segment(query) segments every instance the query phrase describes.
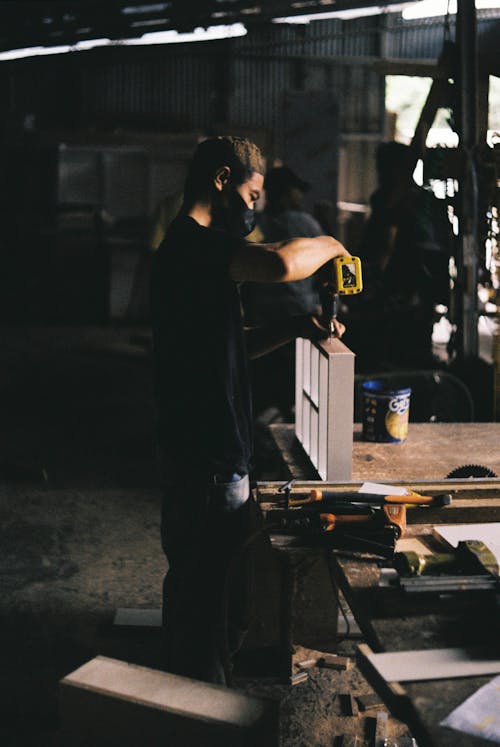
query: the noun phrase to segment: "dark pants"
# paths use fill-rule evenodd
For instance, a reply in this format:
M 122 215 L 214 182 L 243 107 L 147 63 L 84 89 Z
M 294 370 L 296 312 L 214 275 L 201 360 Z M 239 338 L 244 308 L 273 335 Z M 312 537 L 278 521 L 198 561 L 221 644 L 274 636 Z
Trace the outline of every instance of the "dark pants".
M 168 559 L 169 569 L 164 581 L 163 616 L 165 655 L 164 665 L 167 671 L 219 684 L 226 684 L 227 653 L 234 654 L 240 646 L 249 623 L 253 576 L 252 545 L 246 552 L 240 553 L 243 542 L 260 527 L 260 511 L 251 497 L 239 508 L 228 510 L 220 489 L 209 485 L 206 478 L 191 471 L 180 481 L 166 478 L 162 514 L 161 536 L 163 549 Z

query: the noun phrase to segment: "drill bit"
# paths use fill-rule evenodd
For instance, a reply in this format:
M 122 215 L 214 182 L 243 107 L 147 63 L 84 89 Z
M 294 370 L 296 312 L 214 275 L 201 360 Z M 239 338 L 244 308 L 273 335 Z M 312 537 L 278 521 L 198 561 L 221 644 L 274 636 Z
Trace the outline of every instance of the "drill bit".
M 329 339 L 330 343 L 331 343 L 335 334 L 335 319 L 336 321 L 338 311 L 339 295 L 338 293 L 334 293 L 331 298 L 331 311 L 329 323 L 329 327 L 330 335 Z

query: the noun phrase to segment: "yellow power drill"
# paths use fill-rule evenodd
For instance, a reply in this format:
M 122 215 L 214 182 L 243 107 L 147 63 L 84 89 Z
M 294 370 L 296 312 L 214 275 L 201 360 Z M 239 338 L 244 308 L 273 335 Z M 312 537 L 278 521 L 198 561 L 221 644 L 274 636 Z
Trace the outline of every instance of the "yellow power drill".
M 326 297 L 323 301 L 323 312 L 328 321 L 331 341 L 335 332 L 334 321 L 338 315 L 339 295 L 352 295 L 360 293 L 363 289 L 361 262 L 360 257 L 350 256 L 342 256 L 333 259 L 333 273 L 332 284 Z

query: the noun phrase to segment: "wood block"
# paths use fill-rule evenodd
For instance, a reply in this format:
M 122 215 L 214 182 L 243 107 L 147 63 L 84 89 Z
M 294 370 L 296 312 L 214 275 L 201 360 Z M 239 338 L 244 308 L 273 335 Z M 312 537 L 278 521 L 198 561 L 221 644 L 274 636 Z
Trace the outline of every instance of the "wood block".
M 297 665 L 299 669 L 307 670 L 317 666 L 320 659 L 316 658 L 312 658 L 314 659 L 309 659 L 297 662 Z
M 93 659 L 60 681 L 60 719 L 62 743 L 78 747 L 134 747 L 143 744 L 153 747 L 234 747 L 234 745 L 276 747 L 279 742 L 279 704 L 273 701 L 255 698 L 218 686 L 100 656 Z
M 307 671 L 303 670 L 292 674 L 289 679 L 289 684 L 293 686 L 299 684 L 308 680 L 309 676 Z
M 378 694 L 374 693 L 373 694 L 361 695 L 356 697 L 360 711 L 364 711 L 379 708 L 384 705 L 381 697 Z
M 154 608 L 141 609 L 131 608 L 118 608 L 113 621 L 113 625 L 120 627 L 132 627 L 155 628 L 160 628 L 162 624 L 162 610 Z
M 331 654 L 324 654 L 318 659 L 317 664 L 319 667 L 323 667 L 337 670 L 342 671 L 346 671 L 352 668 L 352 661 L 348 657 L 344 657 Z
M 338 741 L 335 742 L 335 747 L 360 747 L 362 743 L 361 738 L 355 735 L 349 735 L 345 734 L 340 737 Z
M 345 694 L 340 694 L 339 697 L 343 714 L 347 716 L 357 716 L 359 712 L 357 703 L 355 698 L 350 692 Z
M 368 717 L 365 722 L 365 730 L 368 740 L 369 747 L 383 747 L 386 743 L 387 733 L 388 713 L 384 711 L 378 711 L 374 717 Z

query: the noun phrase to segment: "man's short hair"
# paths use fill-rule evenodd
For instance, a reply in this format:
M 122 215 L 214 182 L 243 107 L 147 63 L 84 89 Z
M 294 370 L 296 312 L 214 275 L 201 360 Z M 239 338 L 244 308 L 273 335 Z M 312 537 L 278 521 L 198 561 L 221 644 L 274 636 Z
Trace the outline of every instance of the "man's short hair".
M 185 184 L 184 195 L 185 202 L 191 202 L 209 193 L 216 171 L 223 166 L 228 166 L 231 170 L 231 181 L 236 186 L 243 183 L 255 172 L 264 174 L 264 162 L 259 148 L 252 142 L 247 139 L 235 136 L 222 136 L 204 140 L 197 146 L 190 163 Z

